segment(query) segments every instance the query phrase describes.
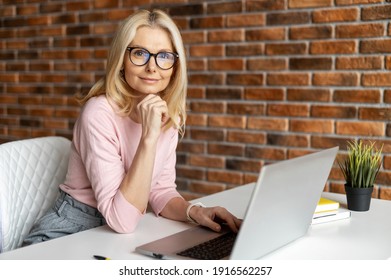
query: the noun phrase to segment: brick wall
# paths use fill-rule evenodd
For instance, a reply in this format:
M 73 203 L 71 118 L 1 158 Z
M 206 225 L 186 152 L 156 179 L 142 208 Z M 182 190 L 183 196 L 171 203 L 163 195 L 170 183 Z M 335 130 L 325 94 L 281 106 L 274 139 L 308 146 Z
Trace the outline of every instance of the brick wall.
M 250 0 L 245 1 L 157 0 L 105 0 L 43 1 L 0 0 L 0 143 L 13 140 L 48 135 L 61 135 L 71 138 L 72 128 L 80 110 L 73 97 L 77 92 L 84 92 L 103 74 L 108 45 L 119 22 L 138 8 L 160 7 L 169 12 L 181 28 L 188 55 L 189 79 L 188 105 L 189 111 L 186 134 L 179 146 L 177 171 L 179 188 L 190 198 L 215 192 L 246 183 L 255 181 L 259 170 L 263 165 L 337 145 L 341 148 L 340 157 L 345 153 L 347 140 L 356 139 L 370 140 L 384 146 L 384 163 L 378 178 L 374 197 L 391 200 L 391 112 L 390 108 L 391 100 L 391 5 L 389 0 Z M 343 192 L 343 177 L 335 164 L 325 190 L 335 192 Z

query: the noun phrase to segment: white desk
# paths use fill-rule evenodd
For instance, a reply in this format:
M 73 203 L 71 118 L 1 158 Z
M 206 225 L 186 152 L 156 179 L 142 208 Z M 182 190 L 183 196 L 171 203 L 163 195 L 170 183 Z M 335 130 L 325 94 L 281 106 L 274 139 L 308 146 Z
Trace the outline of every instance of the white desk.
M 391 201 L 372 199 L 371 208 L 368 212 L 352 212 L 352 218 L 311 226 L 307 234 L 303 237 L 264 257 L 263 259 L 276 260 L 314 260 L 318 259 L 329 260 L 374 260 L 387 259 L 391 257 Z M 121 234 L 115 233 L 106 226 L 101 227 L 49 241 L 0 254 L 0 259 L 41 259 L 65 260 L 70 259 L 92 259 L 92 255 L 100 255 L 115 259 L 151 259 L 133 252 L 136 246 L 179 231 L 191 226 L 185 223 L 168 220 L 148 213 L 141 221 L 134 233 L 130 234 Z M 216 205 L 224 206 L 239 217 L 243 216 L 254 184 L 249 184 L 241 187 L 208 196 L 197 200 L 209 206 Z M 345 206 L 346 200 L 345 195 L 328 193 L 324 193 L 324 197 L 336 200 Z

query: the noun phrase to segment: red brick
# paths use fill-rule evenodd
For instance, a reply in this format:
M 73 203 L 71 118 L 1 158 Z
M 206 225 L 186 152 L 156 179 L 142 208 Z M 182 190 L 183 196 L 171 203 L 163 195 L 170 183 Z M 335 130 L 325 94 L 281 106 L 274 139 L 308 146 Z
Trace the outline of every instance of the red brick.
M 225 104 L 221 102 L 208 102 L 200 101 L 190 102 L 190 108 L 191 112 L 195 112 L 212 113 L 224 113 L 225 111 Z
M 230 142 L 246 143 L 259 144 L 266 144 L 266 140 L 265 133 L 261 132 L 257 132 L 242 130 L 229 130 L 228 133 L 227 140 Z
M 43 126 L 44 128 L 53 129 L 67 129 L 68 127 L 68 122 L 66 120 L 50 119 L 44 119 L 43 122 Z
M 387 200 L 391 200 L 391 189 L 386 187 L 380 187 L 379 190 L 379 198 L 382 199 Z M 388 181 L 385 182 L 388 184 Z
M 23 73 L 19 74 L 19 81 L 23 83 L 37 83 L 42 82 L 42 74 L 38 73 L 40 72 L 34 73 L 29 72 L 31 73 L 25 72 L 27 73 Z M 59 79 L 56 81 L 62 82 L 65 80 L 63 79 Z M 46 76 L 45 74 L 45 80 L 48 80 Z M 58 75 L 60 76 L 63 78 L 65 77 L 62 75 Z M 51 75 L 51 78 L 55 77 L 53 76 L 55 75 Z M 49 79 L 52 81 L 53 81 L 53 79 Z
M 118 0 L 101 0 L 97 1 L 93 1 L 94 8 L 100 9 L 107 8 L 113 8 L 118 6 Z
M 314 9 L 313 16 L 313 20 L 315 23 L 332 22 L 342 22 L 357 21 L 359 18 L 359 11 L 361 11 L 357 8 L 345 8 L 345 9 L 315 10 Z
M 261 161 L 257 160 L 241 159 L 230 159 L 230 158 L 226 160 L 226 168 L 229 170 L 243 171 L 252 172 L 259 172 L 259 169 L 260 171 L 262 165 Z
M 281 13 L 277 12 L 272 13 L 268 13 L 266 19 L 267 25 L 286 25 L 303 24 L 310 23 L 310 15 L 308 12 L 298 11 L 294 11 L 290 12 L 285 12 Z
M 206 11 L 209 14 L 221 14 L 238 13 L 242 11 L 242 1 L 234 1 L 232 2 L 212 3 L 208 3 Z
M 391 112 L 390 108 L 376 108 L 367 107 L 363 108 L 360 108 L 359 113 L 359 118 L 363 120 L 367 120 L 384 121 L 386 122 L 391 120 Z
M 386 169 L 390 169 L 391 171 L 391 156 L 384 156 L 383 161 L 383 168 Z
M 212 85 L 222 85 L 224 81 L 224 78 L 222 74 L 194 74 L 189 76 L 189 82 L 195 85 L 197 84 L 199 85 L 203 85 L 207 84 Z
M 176 171 L 178 177 L 184 177 L 189 179 L 204 180 L 206 179 L 206 175 L 204 170 L 195 168 L 194 167 L 184 166 L 180 166 L 176 168 L 177 173 Z
M 198 43 L 202 43 L 206 42 L 206 33 L 202 31 L 182 31 L 181 33 L 183 41 L 186 44 Z
M 191 126 L 207 126 L 208 120 L 208 118 L 206 114 L 191 114 L 189 113 L 186 120 L 186 125 Z
M 291 27 L 290 29 L 289 38 L 292 40 L 296 40 L 315 39 L 320 39 L 331 38 L 332 36 L 332 27 L 330 26 L 317 26 L 313 27 Z
M 362 9 L 362 14 L 361 16 L 364 21 L 375 20 L 388 20 L 390 19 L 391 11 L 391 5 L 387 4 L 385 5 L 380 5 L 364 7 Z
M 267 79 L 267 84 L 270 85 L 309 85 L 310 81 L 310 78 L 308 74 L 303 74 L 297 73 L 299 74 L 291 73 L 281 73 L 279 74 L 268 74 Z
M 386 69 L 391 69 L 391 56 L 387 56 L 386 59 Z
M 244 63 L 243 59 L 210 59 L 208 63 L 208 69 L 211 70 L 221 70 L 225 71 L 236 70 L 244 70 Z
M 269 145 L 278 146 L 299 147 L 308 147 L 309 145 L 309 137 L 304 135 L 298 135 L 292 134 L 288 135 L 284 134 L 269 134 L 267 137 L 267 144 Z
M 284 44 L 281 43 L 277 44 L 266 44 L 265 54 L 270 55 L 279 55 L 298 54 L 304 54 L 307 52 L 307 48 L 306 44 L 302 43 L 288 43 Z
M 245 91 L 245 99 L 250 100 L 270 100 L 268 101 L 277 100 L 283 100 L 284 96 L 284 93 L 282 89 L 266 88 L 246 88 Z
M 269 104 L 267 107 L 267 115 L 272 116 L 278 116 L 297 117 L 308 117 L 309 115 L 309 106 L 307 105 L 283 104 Z
M 225 161 L 224 157 L 209 156 L 201 155 L 191 155 L 189 159 L 189 164 L 195 166 L 203 167 L 216 168 L 223 168 L 225 165 Z
M 0 95 L 0 104 L 17 104 L 19 99 L 17 96 L 10 95 L 6 95 L 2 94 L 4 95 Z
M 178 154 L 180 154 L 182 152 L 187 152 L 199 154 L 201 153 L 205 153 L 206 151 L 206 146 L 204 143 L 198 142 L 187 142 L 186 140 L 182 139 L 183 140 L 179 141 L 177 149 Z
M 106 35 L 106 34 L 108 35 L 112 34 L 116 31 L 116 27 L 110 24 L 104 23 L 102 24 L 96 24 L 92 27 L 91 34 Z
M 31 6 L 19 7 L 4 5 L 3 4 L 0 10 L 0 15 L 5 18 L 6 17 L 12 17 L 16 15 L 16 14 L 23 15 L 33 14 L 37 12 L 37 6 Z
M 249 102 L 243 103 L 244 102 L 240 103 L 228 103 L 227 106 L 227 112 L 228 114 L 241 115 L 264 115 L 265 113 L 265 104 L 251 103 L 247 103 Z
M 347 142 L 347 141 L 352 140 L 348 137 L 349 138 L 339 137 L 341 136 L 335 137 L 321 136 L 313 135 L 311 138 L 311 147 L 319 149 L 324 149 L 336 146 L 340 146 L 340 150 L 346 150 Z
M 282 131 L 287 131 L 288 129 L 288 123 L 289 123 L 287 119 L 277 118 L 268 118 L 264 117 L 262 118 L 257 117 L 257 118 L 253 117 L 249 117 L 248 120 L 247 128 L 250 129 L 261 130 Z
M 67 105 L 67 98 L 66 98 L 62 96 L 43 96 L 42 99 L 42 103 L 46 105 L 62 106 Z
M 279 10 L 283 10 L 285 5 L 285 0 L 262 1 L 256 0 L 246 0 L 246 10 L 251 11 L 264 11 Z
M 322 134 L 329 133 L 327 134 L 335 132 L 334 131 L 334 121 L 328 120 L 306 120 L 292 119 L 290 122 L 291 131 L 296 132 L 318 133 L 324 133 Z
M 352 54 L 356 52 L 356 43 L 353 41 L 322 41 L 318 42 L 315 42 L 311 43 L 310 48 L 310 53 L 313 54 Z
M 263 74 L 228 74 L 227 77 L 227 84 L 230 85 L 247 85 L 245 86 L 252 85 L 262 85 L 263 83 L 264 78 Z
M 187 98 L 189 99 L 200 98 L 204 98 L 205 96 L 205 90 L 203 88 L 199 88 L 189 87 L 187 93 Z
M 373 40 L 361 41 L 360 44 L 360 52 L 363 53 L 390 53 L 391 51 L 391 39 L 383 39 L 381 40 Z
M 226 185 L 221 183 L 215 183 L 199 181 L 194 181 L 196 182 L 191 182 L 188 188 L 189 188 L 189 190 L 196 193 L 207 194 L 211 194 L 216 193 L 221 191 L 226 190 Z
M 220 28 L 224 27 L 224 18 L 221 16 L 217 16 L 213 17 L 197 18 L 192 18 L 190 21 L 190 27 L 195 29 L 199 29 L 203 28 L 207 29 L 214 28 Z
M 336 133 L 339 134 L 345 135 L 366 136 L 384 136 L 385 128 L 385 124 L 381 122 L 353 122 L 337 121 L 336 124 Z
M 46 25 L 50 25 L 51 23 L 51 17 L 46 15 L 41 15 L 43 16 L 38 16 L 30 17 L 26 19 L 26 25 L 29 26 L 35 26 Z
M 261 58 L 257 58 L 255 59 L 248 59 L 247 67 L 247 70 L 254 71 L 265 70 L 263 71 L 280 70 L 286 70 L 287 68 L 287 63 L 285 59 Z
M 227 15 L 226 22 L 227 27 L 238 27 L 255 26 L 259 27 L 260 26 L 264 26 L 265 24 L 265 16 L 262 12 L 257 14 L 243 14 L 231 15 Z
M 14 137 L 21 139 L 31 138 L 31 129 L 29 128 L 14 128 L 10 127 L 12 128 L 8 128 L 8 135 Z
M 337 26 L 335 30 L 336 36 L 336 38 L 362 38 L 375 37 L 379 37 L 383 36 L 385 29 L 385 28 L 384 24 L 378 23 L 380 24 L 374 23 L 370 24 L 363 24 L 347 25 Z
M 209 129 L 200 129 L 190 128 L 192 129 L 187 129 L 187 130 L 193 140 L 198 140 L 217 141 L 223 141 L 225 137 L 224 131 L 223 130 Z
M 336 69 L 355 69 L 359 70 L 370 69 L 381 69 L 382 67 L 382 58 L 377 56 L 376 57 L 368 56 L 361 56 L 359 57 L 337 57 L 336 62 Z
M 242 184 L 243 180 L 243 175 L 241 172 L 233 171 L 229 172 L 227 171 L 209 170 L 207 173 L 207 179 L 212 182 L 219 182 L 237 184 L 237 185 Z
M 218 142 L 220 143 L 209 143 L 207 148 L 208 154 L 222 155 L 231 156 L 243 156 L 244 154 L 245 149 L 244 145 L 238 144 L 227 144 L 223 142 Z
M 218 88 L 208 87 L 206 90 L 206 97 L 209 99 L 221 99 L 226 100 L 231 99 L 235 100 L 244 98 L 243 97 L 242 90 L 237 88 L 231 87 L 222 88 Z
M 366 74 L 364 73 L 362 77 L 362 84 L 365 86 L 391 86 L 391 74 L 389 73 L 382 73 Z
M 229 56 L 245 56 L 256 55 L 260 55 L 264 53 L 264 45 L 261 43 L 247 43 L 246 45 L 240 44 L 242 45 L 229 44 L 231 45 L 226 46 L 226 55 Z
M 342 106 L 320 105 L 315 105 L 311 107 L 311 117 L 322 118 L 344 119 L 350 118 L 348 119 L 351 119 L 355 118 L 358 110 L 353 106 Z
M 10 74 L 4 73 L 0 73 L 0 82 L 5 83 L 12 82 L 10 83 L 15 83 L 19 81 L 19 75 L 15 73 L 11 74 L 10 72 Z
M 248 157 L 262 159 L 267 160 L 271 160 L 275 161 L 284 160 L 286 159 L 286 154 L 284 149 L 272 147 L 262 146 L 263 147 L 255 146 L 248 146 L 246 149 L 246 154 Z
M 337 72 L 325 72 L 323 73 L 315 73 L 313 76 L 313 85 L 324 86 L 358 86 L 359 84 L 359 78 L 357 73 L 347 73 L 341 72 L 343 73 Z
M 231 29 L 229 30 L 213 31 L 209 31 L 207 37 L 209 42 L 239 42 L 244 40 L 244 30 L 240 29 Z
M 385 185 L 387 187 L 389 186 L 389 182 L 391 182 L 391 172 L 383 172 L 381 169 L 380 171 L 377 178 L 375 182 L 375 186 L 376 184 Z
M 321 7 L 325 7 L 334 5 L 332 0 L 309 0 L 305 1 L 301 0 L 288 0 L 288 7 L 291 8 L 304 8 Z
M 207 70 L 207 62 L 203 59 L 189 59 L 187 62 L 187 67 L 188 71 L 198 71 Z
M 331 99 L 331 94 L 330 90 L 326 89 L 297 89 L 291 88 L 287 90 L 287 100 L 290 101 L 300 101 L 304 102 L 308 101 L 325 102 L 329 102 Z
M 242 116 L 224 116 L 212 115 L 214 116 L 209 116 L 208 121 L 208 125 L 212 127 L 218 127 L 237 128 L 245 128 L 246 124 L 246 117 Z
M 343 103 L 347 102 L 354 103 L 378 103 L 380 102 L 381 94 L 379 90 L 335 90 L 333 97 L 334 102 L 339 102 Z
M 264 41 L 283 40 L 285 37 L 285 29 L 283 28 L 279 28 L 275 27 L 277 28 L 256 29 L 247 30 L 245 33 L 245 40 L 248 41 Z
M 336 4 L 339 5 L 343 5 L 364 4 L 377 3 L 384 2 L 384 0 L 336 0 Z
M 204 57 L 209 56 L 214 57 L 212 56 L 220 57 L 218 56 L 223 56 L 224 51 L 224 47 L 221 45 L 204 45 L 198 46 L 199 45 L 191 47 L 190 48 L 190 55 L 193 56 Z
M 294 70 L 331 70 L 332 66 L 332 59 L 330 58 L 324 58 L 315 57 L 311 58 L 291 58 L 289 61 L 289 69 Z
M 384 95 L 384 102 L 387 103 L 391 103 L 391 90 L 385 90 Z

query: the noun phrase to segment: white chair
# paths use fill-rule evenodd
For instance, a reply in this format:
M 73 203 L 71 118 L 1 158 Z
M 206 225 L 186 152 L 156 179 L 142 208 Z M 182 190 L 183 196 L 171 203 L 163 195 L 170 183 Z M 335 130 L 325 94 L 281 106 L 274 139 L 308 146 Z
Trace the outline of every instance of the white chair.
M 35 221 L 39 219 L 45 212 L 48 208 L 52 206 L 59 193 L 59 185 L 64 181 L 68 164 L 71 142 L 63 137 L 49 136 L 47 137 L 35 138 L 10 142 L 0 145 L 0 253 L 15 249 L 21 246 L 24 239 L 29 232 Z

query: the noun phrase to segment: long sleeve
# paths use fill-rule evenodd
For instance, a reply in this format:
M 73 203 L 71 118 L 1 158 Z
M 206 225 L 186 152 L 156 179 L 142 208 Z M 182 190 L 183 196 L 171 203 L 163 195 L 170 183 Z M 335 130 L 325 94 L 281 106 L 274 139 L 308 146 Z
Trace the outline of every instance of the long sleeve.
M 114 230 L 121 233 L 128 233 L 133 231 L 144 214 L 126 200 L 120 191 L 119 187 L 126 173 L 130 167 L 134 156 L 137 149 L 141 134 L 141 125 L 135 123 L 128 118 L 117 115 L 104 96 L 90 99 L 83 109 L 74 129 L 74 136 L 66 180 L 61 188 L 78 200 L 89 205 L 97 208 L 105 218 L 108 225 Z M 176 130 L 172 128 L 161 134 L 158 143 L 158 151 L 155 159 L 150 200 L 153 209 L 159 213 L 171 198 L 179 195 L 176 190 L 175 179 L 175 151 L 177 143 Z

